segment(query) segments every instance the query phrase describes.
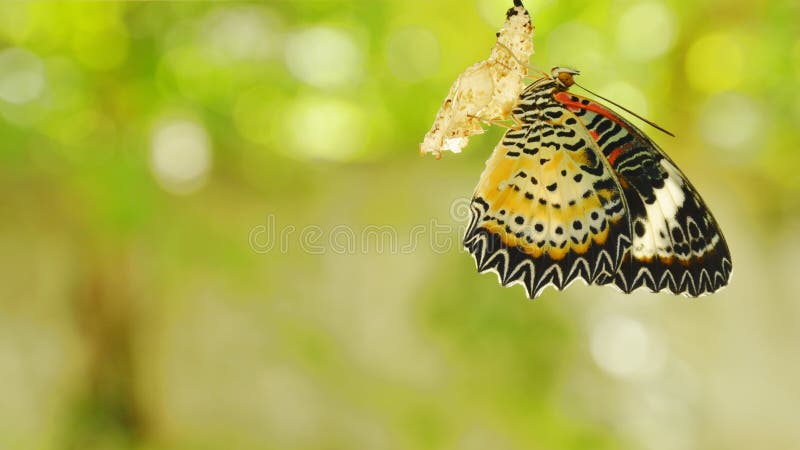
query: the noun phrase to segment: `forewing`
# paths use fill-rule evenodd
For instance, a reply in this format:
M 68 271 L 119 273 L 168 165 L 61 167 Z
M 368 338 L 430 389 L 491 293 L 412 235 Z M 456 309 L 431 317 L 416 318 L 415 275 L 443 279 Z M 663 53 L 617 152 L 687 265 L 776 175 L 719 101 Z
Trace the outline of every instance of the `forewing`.
M 524 284 L 529 298 L 535 298 L 549 284 L 561 290 L 578 277 L 588 283 L 605 284 L 613 281 L 613 275 L 630 243 L 629 228 L 622 191 L 608 164 L 597 149 L 589 135 L 573 114 L 558 104 L 532 106 L 537 99 L 522 102 L 515 114 L 523 119 L 522 129 L 508 131 L 487 162 L 471 202 L 471 221 L 463 243 L 474 257 L 480 272 L 495 271 L 503 285 Z
M 623 190 L 629 211 L 633 243 L 615 274 L 614 283 L 624 291 L 629 292 L 643 286 L 657 292 L 663 290 L 693 296 L 712 293 L 728 283 L 732 267 L 729 249 L 715 219 L 695 189 L 674 163 L 651 139 L 625 119 L 597 102 L 566 92 L 560 92 L 554 97 L 576 115 L 613 169 Z

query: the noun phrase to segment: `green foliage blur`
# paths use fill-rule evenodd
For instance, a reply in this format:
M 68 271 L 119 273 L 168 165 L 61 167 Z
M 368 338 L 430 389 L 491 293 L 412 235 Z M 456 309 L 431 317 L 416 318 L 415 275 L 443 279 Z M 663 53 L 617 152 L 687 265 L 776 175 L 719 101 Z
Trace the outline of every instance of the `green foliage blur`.
M 467 66 L 486 57 L 512 0 L 61 2 L 0 2 L 0 449 L 426 449 L 481 450 L 528 449 L 800 449 L 800 336 L 797 273 L 800 256 L 800 5 L 795 1 L 526 0 L 536 28 L 532 66 L 545 70 L 557 65 L 579 68 L 581 83 L 675 132 L 674 139 L 641 125 L 680 165 L 706 199 L 726 234 L 735 261 L 731 286 L 709 298 L 693 299 L 578 285 L 527 302 L 521 287 L 501 288 L 493 275 L 480 275 L 458 243 L 465 225 L 464 206 L 502 129 L 473 138 L 463 154 L 420 159 L 417 149 L 452 81 Z

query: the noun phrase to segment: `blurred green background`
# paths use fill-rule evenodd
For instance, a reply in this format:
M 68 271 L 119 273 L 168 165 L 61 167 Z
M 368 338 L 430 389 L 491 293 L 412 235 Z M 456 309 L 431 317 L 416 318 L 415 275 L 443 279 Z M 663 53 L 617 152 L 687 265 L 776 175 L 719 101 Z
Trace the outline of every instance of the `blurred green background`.
M 282 1 L 257 2 L 3 2 L 0 10 L 0 449 L 648 449 L 800 449 L 800 306 L 797 283 L 800 258 L 800 5 L 795 1 L 526 1 L 536 26 L 534 66 L 568 65 L 582 70 L 581 83 L 676 132 L 675 140 L 644 126 L 693 180 L 721 223 L 734 257 L 734 274 L 728 289 L 698 300 L 577 285 L 527 302 L 521 288 L 502 289 L 492 275 L 477 275 L 471 258 L 459 248 L 465 203 L 501 130 L 474 138 L 464 153 L 439 160 L 418 157 L 417 147 L 456 74 L 487 55 L 511 0 L 387 1 Z

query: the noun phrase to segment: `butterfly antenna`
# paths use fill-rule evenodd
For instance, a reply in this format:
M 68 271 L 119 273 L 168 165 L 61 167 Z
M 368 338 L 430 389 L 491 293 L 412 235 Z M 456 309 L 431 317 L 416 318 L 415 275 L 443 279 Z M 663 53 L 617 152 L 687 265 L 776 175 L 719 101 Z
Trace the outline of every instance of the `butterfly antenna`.
M 594 92 L 582 86 L 576 82 L 574 84 L 592 95 L 612 104 L 617 107 L 631 114 L 644 122 L 657 129 L 672 137 L 675 137 L 675 135 L 652 121 L 645 118 L 623 106 Z

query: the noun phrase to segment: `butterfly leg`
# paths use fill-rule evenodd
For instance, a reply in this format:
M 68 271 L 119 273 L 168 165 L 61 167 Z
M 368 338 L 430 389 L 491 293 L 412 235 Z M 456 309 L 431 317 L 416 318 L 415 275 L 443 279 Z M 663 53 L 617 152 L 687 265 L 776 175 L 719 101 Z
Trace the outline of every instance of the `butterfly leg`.
M 488 119 L 481 117 L 473 115 L 469 115 L 466 117 L 477 119 L 484 123 L 491 125 L 495 125 L 509 130 L 518 130 L 522 128 L 522 124 L 518 118 L 515 115 L 511 114 L 508 118 L 504 119 Z M 509 120 L 513 122 L 513 125 L 509 125 L 505 122 L 509 121 Z
M 502 123 L 498 120 L 489 121 L 489 123 L 503 127 L 507 129 L 516 131 L 521 129 L 524 126 L 517 116 L 510 114 L 508 118 L 504 120 L 509 120 L 513 122 L 513 126 L 509 126 Z

